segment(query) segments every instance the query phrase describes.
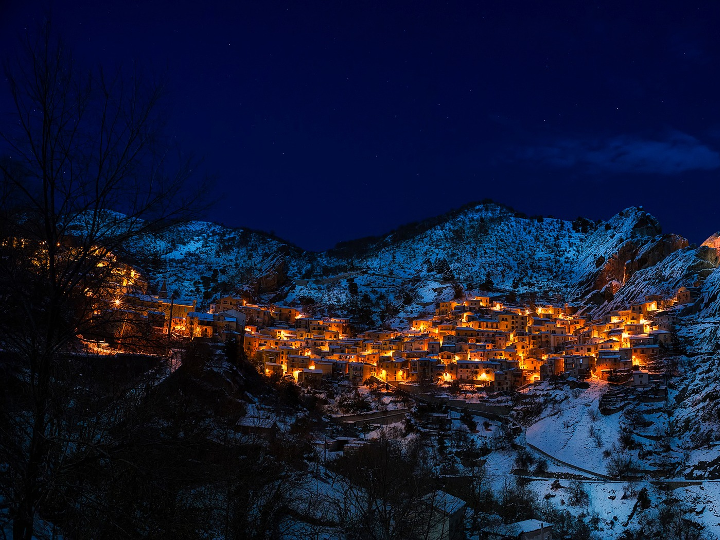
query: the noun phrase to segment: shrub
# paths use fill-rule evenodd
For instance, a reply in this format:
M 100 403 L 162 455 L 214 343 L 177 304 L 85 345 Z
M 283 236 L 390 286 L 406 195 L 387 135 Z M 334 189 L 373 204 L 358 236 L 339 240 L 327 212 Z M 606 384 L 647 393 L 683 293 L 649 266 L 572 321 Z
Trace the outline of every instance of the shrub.
M 548 464 L 547 460 L 543 459 L 539 459 L 535 465 L 533 472 L 536 475 L 541 476 L 546 474 L 548 470 Z
M 631 456 L 623 453 L 616 453 L 610 457 L 607 466 L 607 471 L 610 476 L 618 477 L 622 477 L 626 476 L 636 468 L 636 466 Z
M 468 430 L 473 431 L 477 430 L 477 423 L 474 419 L 472 415 L 466 410 L 461 414 L 460 420 L 467 426 Z
M 514 464 L 515 469 L 525 470 L 529 470 L 530 466 L 532 466 L 534 462 L 534 458 L 525 448 L 521 448 L 517 453 Z
M 586 506 L 590 503 L 590 498 L 583 485 L 579 480 L 572 480 L 568 488 L 570 494 L 569 496 L 568 503 L 572 506 Z

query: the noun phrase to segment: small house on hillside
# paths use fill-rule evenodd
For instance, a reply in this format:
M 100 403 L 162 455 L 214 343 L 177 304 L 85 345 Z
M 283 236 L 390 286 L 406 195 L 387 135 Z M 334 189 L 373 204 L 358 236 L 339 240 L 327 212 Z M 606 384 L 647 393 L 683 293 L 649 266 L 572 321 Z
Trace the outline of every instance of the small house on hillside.
M 465 538 L 464 529 L 464 519 L 466 507 L 466 502 L 441 490 L 437 490 L 424 497 L 423 502 L 428 510 L 427 515 L 428 522 L 427 533 L 425 537 L 429 540 L 461 540 Z
M 552 540 L 552 524 L 533 519 L 529 519 L 502 526 L 490 531 L 484 531 L 486 537 L 495 540 Z
M 518 536 L 513 537 L 522 540 L 550 540 L 552 537 L 552 530 L 550 524 L 533 519 L 513 523 L 509 527 L 518 529 Z
M 633 371 L 633 386 L 647 386 L 650 384 L 649 375 L 649 371 L 640 370 L 636 370 L 638 371 Z

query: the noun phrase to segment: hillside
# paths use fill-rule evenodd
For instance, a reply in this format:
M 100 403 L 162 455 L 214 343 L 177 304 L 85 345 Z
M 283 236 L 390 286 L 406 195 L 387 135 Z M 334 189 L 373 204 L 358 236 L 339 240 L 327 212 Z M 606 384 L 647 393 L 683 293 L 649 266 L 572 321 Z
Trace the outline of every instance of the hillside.
M 641 301 L 645 296 L 653 294 L 670 297 L 681 287 L 692 287 L 702 283 L 713 274 L 718 265 L 719 260 L 717 251 L 706 246 L 702 246 L 698 248 L 687 247 L 671 252 L 658 263 L 641 269 L 633 274 L 617 292 L 612 299 L 595 311 L 595 315 L 601 315 L 613 309 L 618 309 L 631 303 Z
M 206 303 L 223 294 L 245 294 L 257 300 L 301 304 L 306 312 L 349 314 L 359 326 L 385 324 L 401 328 L 410 318 L 432 310 L 437 301 L 479 291 L 576 303 L 591 316 L 600 317 L 652 295 L 673 296 L 680 286 L 692 288 L 694 301 L 671 308 L 679 340 L 661 351 L 672 367 L 667 399 L 627 402 L 625 412 L 602 413 L 600 405 L 609 385 L 594 380 L 588 390 L 546 382 L 522 394 L 536 393 L 542 411 L 523 431 L 528 447 L 550 456 L 562 474 L 584 472 L 599 478 L 583 479 L 606 526 L 615 528 L 618 514 L 624 523 L 643 524 L 629 498 L 614 496 L 620 484 L 597 482 L 608 474 L 615 476 L 625 459 L 647 477 L 643 480 L 657 506 L 663 495 L 647 479 L 663 475 L 684 503 L 689 504 L 711 529 L 716 522 L 714 481 L 720 478 L 720 459 L 717 451 L 720 408 L 720 242 L 716 234 L 698 248 L 675 234 L 663 234 L 656 219 L 639 208 L 629 208 L 605 221 L 529 218 L 500 205 L 482 203 L 421 223 L 401 228 L 381 237 L 346 243 L 324 253 L 307 252 L 264 233 L 198 222 L 178 226 L 161 236 L 141 238 L 132 248 L 136 260 L 157 287 L 166 280 L 169 290 Z M 503 450 L 488 455 L 489 470 L 499 470 L 494 490 L 499 494 L 512 464 L 511 454 Z M 226 379 L 212 368 L 191 388 L 201 394 L 226 385 Z M 533 487 L 545 500 L 556 495 L 555 483 L 568 478 L 547 476 Z M 188 382 L 173 378 L 161 388 L 170 396 L 187 394 Z M 255 416 L 257 396 L 244 389 L 250 397 L 238 406 Z M 622 539 L 620 526 L 602 537 Z M 225 403 L 216 394 L 208 393 L 211 402 Z M 252 382 L 235 378 L 238 387 Z
M 145 269 L 157 287 L 166 280 L 170 291 L 206 302 L 219 295 L 245 293 L 258 299 L 312 305 L 319 311 L 345 312 L 351 315 L 370 310 L 379 314 L 369 323 L 396 322 L 421 313 L 437 301 L 473 291 L 489 289 L 501 292 L 531 293 L 543 297 L 575 301 L 589 299 L 601 305 L 642 272 L 687 246 L 687 241 L 676 235 L 662 235 L 658 220 L 640 208 L 628 208 L 606 221 L 594 222 L 581 218 L 572 222 L 548 217 L 527 217 L 501 205 L 485 202 L 398 229 L 382 237 L 344 243 L 329 251 L 318 253 L 308 252 L 263 233 L 202 222 L 181 225 L 162 236 L 143 239 L 134 247 L 140 267 Z M 693 264 L 679 255 L 679 267 Z
M 158 287 L 165 281 L 169 290 L 184 298 L 192 298 L 207 302 L 214 296 L 239 292 L 265 275 L 273 273 L 278 265 L 291 264 L 290 275 L 301 274 L 307 265 L 305 252 L 289 244 L 263 233 L 244 229 L 235 229 L 208 222 L 192 222 L 174 227 L 159 236 L 143 237 L 131 248 L 136 262 L 150 276 L 152 284 Z

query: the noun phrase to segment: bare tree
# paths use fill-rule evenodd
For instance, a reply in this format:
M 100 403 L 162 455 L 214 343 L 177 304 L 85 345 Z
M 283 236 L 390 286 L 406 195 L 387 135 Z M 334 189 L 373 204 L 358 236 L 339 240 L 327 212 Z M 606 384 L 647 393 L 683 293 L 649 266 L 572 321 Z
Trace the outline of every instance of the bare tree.
M 341 483 L 343 496 L 335 502 L 336 521 L 342 524 L 346 538 L 386 539 L 427 538 L 432 527 L 431 518 L 435 510 L 432 494 L 438 487 L 434 474 L 427 466 L 427 458 L 417 444 L 406 448 L 397 440 L 383 436 L 352 452 L 347 452 L 331 466 L 337 475 L 334 481 Z
M 108 311 L 117 295 L 123 260 L 131 244 L 147 234 L 157 232 L 197 210 L 195 191 L 186 189 L 192 166 L 186 161 L 174 166 L 175 172 L 168 175 L 169 159 L 159 136 L 162 123 L 157 109 L 163 93 L 160 85 L 146 84 L 138 74 L 109 76 L 102 70 L 80 74 L 61 40 L 55 38 L 49 23 L 45 23 L 36 36 L 25 36 L 19 56 L 4 65 L 14 105 L 12 120 L 0 133 L 3 157 L 0 161 L 0 345 L 2 352 L 2 375 L 6 376 L 8 391 L 0 401 L 0 464 L 6 467 L 8 483 L 2 482 L 13 516 L 13 538 L 29 540 L 33 535 L 35 516 L 50 504 L 47 499 L 66 469 L 91 456 L 100 459 L 102 437 L 112 419 L 116 419 L 139 394 L 126 391 L 123 406 L 112 406 L 113 400 L 95 403 L 91 413 L 80 415 L 77 406 L 80 366 L 69 353 L 97 320 L 94 315 Z

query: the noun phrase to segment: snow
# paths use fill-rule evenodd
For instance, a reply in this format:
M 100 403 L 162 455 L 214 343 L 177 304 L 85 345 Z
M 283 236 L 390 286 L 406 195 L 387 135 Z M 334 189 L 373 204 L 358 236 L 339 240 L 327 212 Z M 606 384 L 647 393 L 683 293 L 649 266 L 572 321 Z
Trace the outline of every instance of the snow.
M 688 503 L 694 509 L 696 514 L 693 518 L 704 524 L 710 532 L 717 536 L 720 535 L 720 482 L 704 482 L 704 483 L 676 488 L 674 491 L 675 496 Z
M 448 216 L 420 234 L 403 239 L 391 234 L 347 258 L 337 256 L 335 251 L 319 253 L 305 252 L 261 233 L 242 229 L 231 229 L 207 222 L 196 222 L 180 225 L 160 236 L 140 239 L 130 250 L 152 256 L 161 263 L 154 268 L 151 277 L 158 286 L 165 279 L 170 290 L 179 290 L 182 296 L 201 299 L 206 293 L 216 297 L 221 290 L 232 292 L 247 287 L 279 265 L 285 268 L 289 281 L 272 295 L 275 302 L 296 303 L 302 297 L 314 299 L 318 309 L 342 313 L 350 303 L 367 295 L 377 313 L 387 302 L 400 312 L 390 321 L 397 326 L 405 326 L 408 318 L 431 310 L 436 302 L 452 299 L 459 283 L 466 291 L 476 291 L 488 277 L 496 288 L 559 294 L 568 299 L 579 298 L 598 270 L 596 262 L 599 258 L 610 259 L 630 238 L 642 247 L 655 245 L 660 239 L 646 235 L 656 220 L 637 207 L 625 210 L 604 223 L 591 223 L 584 231 L 572 222 L 551 218 L 527 218 L 497 204 L 479 204 Z M 350 279 L 358 286 L 357 298 L 349 293 Z
M 599 398 L 606 391 L 607 384 L 599 381 L 593 381 L 589 389 L 568 395 L 566 400 L 554 407 L 539 420 L 527 429 L 525 434 L 527 442 L 563 462 L 572 466 L 602 475 L 606 474 L 605 459 L 602 452 L 617 441 L 620 430 L 620 413 L 604 416 L 598 412 Z M 599 435 L 590 435 L 591 428 Z
M 511 525 L 517 529 L 519 533 L 524 533 L 534 531 L 543 527 L 548 527 L 548 523 L 539 521 L 539 520 L 530 519 L 518 522 Z
M 717 426 L 720 415 L 720 359 L 720 274 L 716 239 L 699 248 L 681 247 L 685 240 L 674 235 L 660 235 L 657 221 L 639 208 L 630 208 L 604 222 L 590 223 L 585 232 L 571 222 L 550 218 L 527 218 L 499 205 L 481 204 L 453 214 L 417 235 L 401 239 L 397 234 L 378 239 L 374 245 L 345 258 L 334 252 L 308 253 L 261 233 L 200 222 L 181 225 L 161 236 L 140 239 L 132 249 L 153 255 L 160 261 L 151 276 L 156 285 L 167 279 L 169 290 L 178 289 L 183 297 L 215 296 L 248 287 L 278 265 L 284 265 L 289 281 L 264 297 L 292 305 L 304 297 L 316 300 L 318 308 L 341 314 L 353 303 L 368 297 L 376 314 L 386 302 L 397 308 L 389 322 L 397 327 L 406 327 L 408 318 L 431 312 L 437 302 L 451 300 L 458 292 L 458 284 L 467 291 L 477 291 L 488 278 L 495 288 L 519 292 L 538 291 L 572 301 L 582 299 L 610 259 L 617 258 L 620 267 L 636 269 L 630 276 L 607 273 L 606 280 L 615 296 L 591 313 L 596 316 L 641 300 L 651 293 L 670 297 L 681 286 L 701 285 L 697 304 L 674 310 L 679 317 L 678 334 L 688 350 L 680 365 L 684 375 L 668 401 L 676 406 L 671 415 L 644 410 L 644 420 L 652 425 L 636 427 L 633 437 L 651 449 L 659 433 L 675 428 L 670 450 L 662 454 L 680 464 L 675 472 L 678 481 L 691 470 L 698 476 L 705 474 L 699 467 L 720 457 Z M 654 505 L 665 496 L 647 480 L 633 484 L 607 479 L 607 454 L 615 453 L 623 419 L 621 413 L 604 416 L 597 411 L 601 395 L 608 389 L 605 383 L 593 381 L 586 391 L 538 386 L 549 406 L 519 439 L 553 457 L 548 459 L 548 478 L 531 478 L 532 489 L 555 504 L 567 507 L 569 480 L 559 477 L 576 476 L 590 495 L 589 508 L 567 508 L 576 514 L 595 514 L 600 518 L 602 538 L 618 538 L 629 520 L 640 488 L 647 488 Z M 499 425 L 475 415 L 479 431 L 469 434 L 479 446 L 494 449 L 485 458 L 486 481 L 497 493 L 511 480 L 517 452 L 503 447 Z M 688 503 L 713 534 L 720 533 L 720 483 L 710 480 L 690 484 L 675 482 L 674 494 Z M 305 501 L 343 496 L 322 469 L 307 485 Z M 367 432 L 369 438 L 401 433 L 402 422 Z M 384 395 L 372 407 L 391 410 L 399 406 Z M 645 471 L 656 469 L 655 457 L 636 460 Z M 262 418 L 266 411 L 250 403 L 247 416 Z M 455 411 L 451 413 L 453 428 L 466 432 Z M 332 537 L 331 531 L 314 531 L 320 537 Z M 469 396 L 468 402 L 486 400 L 485 396 Z M 298 523 L 297 537 L 308 532 Z M 357 284 L 357 295 L 351 293 L 350 282 Z M 637 513 L 629 525 L 638 524 Z
M 636 272 L 622 286 L 614 296 L 612 300 L 594 313 L 595 316 L 601 316 L 615 309 L 620 309 L 637 302 L 643 301 L 646 296 L 654 294 L 669 298 L 673 296 L 681 286 L 690 286 L 696 281 L 698 276 L 697 272 L 706 267 L 702 260 L 698 258 L 698 251 L 688 247 L 674 252 L 664 258 L 662 262 Z

